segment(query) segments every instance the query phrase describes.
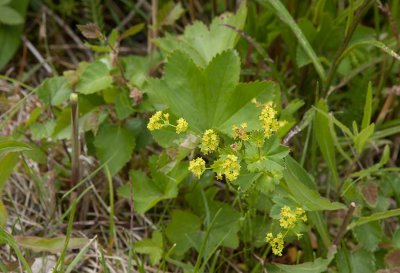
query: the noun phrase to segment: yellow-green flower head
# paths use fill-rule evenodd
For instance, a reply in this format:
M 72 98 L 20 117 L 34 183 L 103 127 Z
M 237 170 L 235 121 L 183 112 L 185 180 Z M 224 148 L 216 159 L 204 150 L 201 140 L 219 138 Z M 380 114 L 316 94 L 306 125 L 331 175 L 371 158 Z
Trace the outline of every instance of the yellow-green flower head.
M 226 159 L 225 160 L 222 164 L 221 168 L 223 173 L 228 181 L 232 181 L 236 179 L 239 176 L 240 172 L 240 165 L 238 162 L 238 158 L 234 155 L 227 155 Z
M 265 104 L 264 105 L 259 116 L 259 120 L 261 121 L 263 129 L 264 129 L 264 135 L 267 139 L 268 138 L 274 133 L 280 129 L 285 123 L 286 122 L 281 122 L 276 119 L 277 112 L 274 108 L 272 102 L 269 102 Z
M 232 126 L 233 133 L 234 135 L 234 139 L 239 139 L 245 141 L 249 140 L 249 136 L 245 129 L 247 128 L 247 123 L 242 123 L 239 127 L 235 125 Z
M 197 178 L 200 178 L 203 173 L 204 172 L 206 168 L 205 166 L 205 162 L 201 157 L 197 157 L 199 158 L 194 159 L 189 162 L 189 166 L 188 170 L 192 172 Z
M 176 132 L 177 134 L 184 133 L 186 130 L 187 132 L 188 127 L 188 123 L 185 119 L 181 118 L 180 117 L 177 121 Z
M 284 247 L 284 237 L 282 233 L 278 233 L 276 237 L 274 238 L 272 233 L 268 233 L 266 236 L 266 242 L 270 244 L 273 253 L 278 256 L 282 256 L 282 252 Z
M 169 124 L 169 115 L 168 113 L 164 113 L 163 115 L 162 111 L 157 111 L 149 120 L 148 125 L 147 123 L 147 128 L 151 131 L 163 128 Z
M 200 146 L 201 152 L 205 154 L 209 154 L 209 153 L 214 151 L 218 148 L 219 142 L 219 138 L 217 134 L 212 129 L 208 129 L 203 134 Z
M 305 211 L 301 208 L 297 208 L 294 210 L 287 206 L 283 206 L 281 210 L 280 215 L 280 225 L 282 228 L 289 229 L 293 229 L 299 221 L 303 221 L 303 222 L 307 221 L 307 216 L 306 218 Z

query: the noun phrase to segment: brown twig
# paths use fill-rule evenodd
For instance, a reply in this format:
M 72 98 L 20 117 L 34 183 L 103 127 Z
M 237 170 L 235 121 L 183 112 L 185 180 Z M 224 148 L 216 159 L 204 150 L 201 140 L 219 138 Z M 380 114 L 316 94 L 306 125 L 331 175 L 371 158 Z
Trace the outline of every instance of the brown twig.
M 79 133 L 78 120 L 79 116 L 78 115 L 79 111 L 78 106 L 78 96 L 76 93 L 72 93 L 70 97 L 71 109 L 71 115 L 72 137 L 72 167 L 71 184 L 71 188 L 73 187 L 79 182 L 80 178 L 80 171 L 79 156 L 80 152 Z
M 340 228 L 338 233 L 333 242 L 333 245 L 338 246 L 338 245 L 340 241 L 347 231 L 347 227 L 351 220 L 356 207 L 356 206 L 355 202 L 351 202 L 348 208 L 346 215 Z

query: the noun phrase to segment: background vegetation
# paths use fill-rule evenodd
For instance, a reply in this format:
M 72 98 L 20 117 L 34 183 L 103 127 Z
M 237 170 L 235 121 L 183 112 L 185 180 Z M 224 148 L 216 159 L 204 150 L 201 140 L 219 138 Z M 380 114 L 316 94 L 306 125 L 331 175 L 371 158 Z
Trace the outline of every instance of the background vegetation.
M 166 1 L 86 0 L 45 1 L 33 0 L 0 0 L 0 201 L 0 272 L 313 272 L 400 273 L 399 202 L 400 198 L 399 153 L 400 145 L 399 85 L 400 15 L 399 1 L 349 0 Z

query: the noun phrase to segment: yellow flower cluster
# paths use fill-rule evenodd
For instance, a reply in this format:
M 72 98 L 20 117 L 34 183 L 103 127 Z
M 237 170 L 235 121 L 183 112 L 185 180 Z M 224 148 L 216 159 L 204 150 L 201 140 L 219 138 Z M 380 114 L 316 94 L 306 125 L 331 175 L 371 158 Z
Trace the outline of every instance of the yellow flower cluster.
M 272 233 L 267 233 L 265 240 L 269 243 L 271 247 L 274 254 L 281 257 L 284 245 L 284 238 L 288 231 L 294 229 L 300 221 L 306 222 L 307 218 L 304 210 L 299 207 L 294 210 L 287 206 L 281 207 L 280 218 L 280 227 L 286 230 L 284 235 L 279 232 L 275 238 Z M 299 240 L 303 234 L 300 233 L 296 233 Z
M 263 129 L 264 129 L 264 135 L 267 139 L 268 138 L 274 133 L 278 131 L 285 123 L 286 122 L 280 121 L 279 122 L 276 118 L 277 112 L 274 108 L 272 102 L 269 102 L 265 104 L 264 105 L 259 116 L 259 120 L 261 121 Z
M 201 157 L 197 157 L 199 158 L 194 159 L 189 162 L 189 171 L 191 171 L 198 179 L 202 175 L 206 168 L 205 166 L 205 162 Z
M 299 221 L 307 222 L 307 216 L 305 215 L 305 211 L 301 208 L 299 208 L 299 207 L 294 210 L 287 206 L 285 206 L 281 208 L 280 217 L 280 226 L 285 229 L 293 229 Z
M 200 148 L 202 153 L 206 154 L 210 154 L 209 153 L 214 151 L 218 148 L 219 142 L 219 138 L 217 134 L 211 129 L 207 129 L 209 130 L 206 130 L 202 137 Z
M 268 233 L 265 238 L 266 242 L 270 244 L 273 253 L 278 256 L 282 256 L 282 252 L 284 247 L 284 237 L 282 233 L 278 233 L 276 237 L 274 237 L 272 233 Z
M 218 179 L 222 179 L 222 178 L 223 173 L 228 181 L 232 181 L 236 179 L 239 175 L 240 173 L 240 165 L 238 162 L 238 158 L 234 155 L 227 155 L 225 160 L 222 162 L 221 167 L 221 171 L 217 173 L 217 177 Z
M 163 114 L 162 111 L 157 111 L 149 120 L 148 125 L 147 123 L 147 128 L 151 131 L 163 128 L 169 124 L 169 114 Z
M 239 139 L 245 141 L 249 140 L 249 135 L 246 131 L 245 129 L 247 128 L 247 123 L 243 123 L 239 126 L 241 127 L 238 127 L 235 125 L 232 126 L 233 133 L 234 135 L 234 139 Z
M 184 133 L 188 128 L 188 123 L 185 119 L 181 118 L 180 117 L 177 121 L 176 132 L 177 134 Z
M 185 119 L 181 118 L 180 117 L 177 121 L 177 125 L 175 126 L 169 123 L 169 115 L 168 113 L 164 113 L 161 111 L 157 111 L 152 117 L 151 116 L 147 125 L 147 128 L 151 131 L 157 130 L 167 126 L 170 126 L 175 127 L 177 135 L 186 131 L 187 131 L 188 127 L 188 123 Z

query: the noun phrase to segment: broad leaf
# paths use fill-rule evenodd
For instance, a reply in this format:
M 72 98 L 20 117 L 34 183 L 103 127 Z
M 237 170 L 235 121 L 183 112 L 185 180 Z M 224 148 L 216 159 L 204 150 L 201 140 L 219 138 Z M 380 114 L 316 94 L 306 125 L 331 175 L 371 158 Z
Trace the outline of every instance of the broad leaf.
M 311 211 L 332 210 L 342 209 L 346 208 L 343 204 L 336 202 L 332 202 L 327 199 L 323 197 L 315 190 L 311 189 L 306 185 L 304 183 L 302 178 L 304 175 L 297 170 L 301 167 L 295 160 L 288 156 L 286 159 L 287 169 L 283 173 L 285 180 L 289 190 L 297 202 L 303 206 L 307 210 Z
M 365 249 L 371 252 L 375 251 L 378 247 L 379 242 L 380 242 L 383 236 L 382 229 L 379 223 L 380 222 L 371 222 L 371 223 L 358 226 L 353 229 L 353 233 L 355 236 L 360 245 Z
M 205 230 L 189 235 L 190 240 L 197 251 L 199 252 L 204 244 L 204 257 L 207 257 L 214 252 L 219 246 L 223 246 L 235 249 L 239 246 L 238 232 L 240 228 L 240 214 L 229 205 L 215 201 L 211 201 L 208 203 L 209 207 L 209 215 L 210 223 L 206 223 Z
M 247 12 L 246 3 L 242 3 L 238 11 L 235 15 L 229 14 L 224 14 L 214 19 L 208 29 L 202 22 L 197 21 L 193 24 L 185 28 L 185 31 L 183 35 L 177 38 L 171 35 L 155 40 L 156 44 L 167 54 L 179 49 L 189 55 L 198 66 L 205 66 L 218 54 L 229 49 L 233 49 L 238 40 L 239 36 L 238 32 L 227 27 L 226 25 L 232 26 L 238 29 L 242 29 L 245 22 Z
M 367 251 L 363 249 L 360 249 L 351 254 L 351 272 L 376 273 L 375 272 L 375 255 L 371 252 Z
M 178 185 L 188 175 L 187 163 L 180 163 L 176 165 L 166 174 L 161 172 L 161 166 L 157 163 L 158 157 L 154 156 L 149 159 L 149 165 L 151 172 L 151 177 L 146 176 L 143 172 L 134 170 L 130 172 L 132 187 L 129 183 L 123 186 L 118 189 L 118 195 L 125 198 L 129 199 L 133 196 L 134 207 L 136 212 L 143 214 L 162 200 L 174 198 L 178 195 Z
M 20 37 L 22 33 L 23 29 L 23 24 L 15 25 L 10 25 L 0 24 L 0 69 L 2 69 L 9 61 L 13 56 L 18 49 L 21 41 Z M 20 16 L 25 17 L 26 11 L 30 0 L 14 0 L 9 2 L 8 6 L 16 10 L 20 15 Z
M 102 164 L 107 164 L 112 176 L 119 172 L 124 165 L 130 160 L 133 150 L 135 146 L 135 137 L 130 131 L 123 127 L 115 125 L 107 124 L 103 124 L 100 128 L 98 134 L 95 139 L 94 144 L 96 148 L 96 153 L 99 159 Z
M 240 63 L 238 55 L 235 51 L 231 50 L 217 55 L 209 64 L 205 69 L 201 68 L 195 65 L 191 59 L 185 54 L 179 51 L 174 52 L 169 58 L 165 68 L 164 79 L 150 79 L 148 92 L 153 102 L 164 104 L 176 117 L 182 117 L 188 121 L 190 129 L 200 134 L 207 129 L 212 128 L 231 134 L 231 125 L 245 122 L 249 123 L 249 127 L 254 126 L 258 122 L 257 115 L 253 114 L 258 111 L 250 101 L 263 92 L 269 92 L 272 98 L 275 94 L 276 88 L 275 83 L 267 82 L 239 83 Z M 252 109 L 251 115 L 239 113 L 248 107 Z
M 112 78 L 109 72 L 107 65 L 100 61 L 98 61 L 88 65 L 83 72 L 78 83 L 76 87 L 79 92 L 83 94 L 89 94 L 98 92 L 107 88 L 111 86 L 112 82 Z
M 148 178 L 143 172 L 139 171 L 132 171 L 130 175 L 132 182 L 132 193 L 135 211 L 140 214 L 143 214 L 159 202 L 165 199 L 173 198 L 177 196 L 177 188 L 175 184 L 171 181 L 167 181 L 167 183 L 164 181 L 158 181 Z M 131 187 L 128 183 L 118 189 L 118 195 L 127 199 L 131 199 Z
M 38 96 L 45 104 L 50 105 L 59 105 L 68 100 L 69 97 L 72 91 L 68 85 L 68 81 L 65 77 L 61 76 L 56 76 L 58 77 L 48 78 L 42 82 L 40 86 L 35 89 Z
M 161 260 L 163 252 L 163 240 L 162 235 L 160 231 L 154 231 L 151 239 L 144 239 L 134 244 L 134 251 L 139 252 L 137 253 L 148 254 L 150 257 L 150 261 L 152 265 L 156 264 Z
M 8 6 L 1 6 L 0 9 L 0 23 L 2 23 L 8 25 L 18 25 L 23 23 L 24 22 L 24 18 L 14 9 Z
M 166 236 L 171 242 L 175 244 L 174 253 L 178 256 L 182 256 L 192 245 L 188 238 L 194 233 L 199 231 L 202 223 L 200 218 L 191 212 L 185 211 L 176 210 L 172 212 L 171 221 L 166 229 Z

